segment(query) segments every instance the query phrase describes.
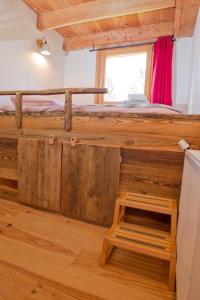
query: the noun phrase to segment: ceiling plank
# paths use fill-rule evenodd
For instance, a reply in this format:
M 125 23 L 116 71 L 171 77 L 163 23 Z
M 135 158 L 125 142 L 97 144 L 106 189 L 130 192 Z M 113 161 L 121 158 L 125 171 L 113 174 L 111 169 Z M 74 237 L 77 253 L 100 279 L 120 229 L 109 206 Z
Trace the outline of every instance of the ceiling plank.
M 53 11 L 42 12 L 38 14 L 38 28 L 41 30 L 61 28 L 61 27 L 84 23 L 124 15 L 134 14 L 137 13 L 172 7 L 175 7 L 175 0 L 120 0 L 122 1 L 114 0 L 96 0 L 71 6 L 67 8 L 52 10 Z
M 134 42 L 146 41 L 158 38 L 159 36 L 172 35 L 174 32 L 174 22 L 168 22 L 164 23 L 148 25 L 133 27 L 131 27 L 119 30 L 115 30 L 82 36 L 78 36 L 73 38 L 64 38 L 64 51 L 68 51 L 93 47 L 113 46 L 122 45 L 126 45 L 130 44 Z

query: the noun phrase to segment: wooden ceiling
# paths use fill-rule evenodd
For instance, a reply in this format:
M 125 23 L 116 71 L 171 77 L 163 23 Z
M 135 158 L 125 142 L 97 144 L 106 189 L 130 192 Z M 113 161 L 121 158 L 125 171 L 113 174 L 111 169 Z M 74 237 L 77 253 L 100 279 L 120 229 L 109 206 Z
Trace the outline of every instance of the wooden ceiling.
M 200 0 L 108 0 L 23 0 L 27 5 L 36 12 L 38 19 L 37 27 L 41 30 L 55 29 L 64 39 L 64 49 L 66 51 L 84 48 L 131 44 L 130 43 L 154 39 L 160 36 L 169 35 L 174 35 L 178 37 L 192 36 L 200 3 Z

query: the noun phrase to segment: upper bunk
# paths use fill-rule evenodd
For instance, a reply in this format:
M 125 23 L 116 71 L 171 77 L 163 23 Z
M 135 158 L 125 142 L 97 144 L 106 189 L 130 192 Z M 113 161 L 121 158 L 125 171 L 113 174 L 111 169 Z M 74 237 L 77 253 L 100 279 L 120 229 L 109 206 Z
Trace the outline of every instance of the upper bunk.
M 193 149 L 200 149 L 200 115 L 189 115 L 183 114 L 172 108 L 156 105 L 151 105 L 143 107 L 128 107 L 97 105 L 73 105 L 73 95 L 80 94 L 103 94 L 107 92 L 107 89 L 91 88 L 61 88 L 63 89 L 8 91 L 0 91 L 0 96 L 7 96 L 14 100 L 15 105 L 12 110 L 0 105 L 0 136 L 8 137 L 37 136 L 48 136 L 53 135 L 62 139 L 69 139 L 73 138 L 90 143 L 95 141 L 103 145 L 107 144 L 137 149 L 150 149 L 172 151 L 180 151 L 178 144 L 179 140 L 184 139 L 190 144 Z M 52 106 L 47 103 L 52 95 L 64 95 L 64 102 L 60 101 L 61 104 Z M 31 97 L 36 96 L 42 96 L 42 102 L 38 100 L 38 105 L 32 108 L 30 99 L 27 100 L 27 96 Z

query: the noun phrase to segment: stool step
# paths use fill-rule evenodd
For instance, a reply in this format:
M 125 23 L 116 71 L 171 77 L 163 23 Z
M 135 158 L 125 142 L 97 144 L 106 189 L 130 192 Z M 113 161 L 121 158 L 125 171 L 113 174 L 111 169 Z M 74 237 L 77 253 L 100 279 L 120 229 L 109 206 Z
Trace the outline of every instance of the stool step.
M 174 214 L 177 210 L 177 207 L 176 200 L 172 199 L 157 197 L 146 195 L 131 193 L 122 193 L 118 199 L 117 198 L 117 202 L 121 205 L 125 206 L 144 210 L 161 213 L 170 215 Z
M 171 252 L 170 233 L 138 225 L 127 223 L 122 222 L 117 225 L 113 225 L 110 230 L 106 237 L 109 243 L 115 246 L 127 249 L 128 250 L 135 251 L 169 261 Z
M 115 246 L 121 248 L 131 251 L 137 252 L 169 261 L 169 289 L 174 290 L 175 286 L 176 264 L 176 238 L 177 216 L 177 207 L 176 200 L 154 196 L 126 192 L 120 194 L 116 201 L 113 225 L 107 234 L 104 239 L 102 253 L 100 259 L 100 266 L 104 267 L 108 261 Z M 156 212 L 162 214 L 170 215 L 170 232 L 165 231 L 155 227 L 154 228 L 138 224 L 134 224 L 126 222 L 126 207 L 134 208 L 151 212 Z M 133 209 L 133 214 L 136 213 Z

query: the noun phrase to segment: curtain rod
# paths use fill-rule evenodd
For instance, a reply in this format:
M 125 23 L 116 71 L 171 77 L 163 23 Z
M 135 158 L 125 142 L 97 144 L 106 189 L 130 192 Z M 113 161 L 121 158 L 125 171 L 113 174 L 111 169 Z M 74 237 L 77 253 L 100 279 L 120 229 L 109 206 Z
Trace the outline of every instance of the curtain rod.
M 155 43 L 156 41 L 157 40 L 153 40 L 151 41 L 141 42 L 137 42 L 130 44 L 118 46 L 106 47 L 98 48 L 94 48 L 94 45 L 93 48 L 89 50 L 89 52 L 93 52 L 100 51 L 109 50 L 116 49 L 125 48 L 133 46 L 151 45 Z M 172 41 L 176 41 L 177 40 L 173 37 L 175 36 L 172 36 Z

